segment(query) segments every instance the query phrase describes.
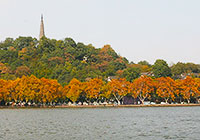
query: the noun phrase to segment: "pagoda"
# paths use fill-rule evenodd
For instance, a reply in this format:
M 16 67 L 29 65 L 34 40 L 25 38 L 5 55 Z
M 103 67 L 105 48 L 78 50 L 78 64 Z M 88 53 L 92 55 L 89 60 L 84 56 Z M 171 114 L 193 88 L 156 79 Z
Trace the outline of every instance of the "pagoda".
M 41 21 L 40 28 L 40 32 L 39 39 L 40 39 L 44 36 L 45 36 L 44 28 L 43 15 L 41 15 Z

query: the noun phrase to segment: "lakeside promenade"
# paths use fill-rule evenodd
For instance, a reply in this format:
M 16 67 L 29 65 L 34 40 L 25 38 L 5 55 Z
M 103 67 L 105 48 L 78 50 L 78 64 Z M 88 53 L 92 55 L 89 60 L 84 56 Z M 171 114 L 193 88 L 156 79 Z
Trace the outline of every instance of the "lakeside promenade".
M 143 105 L 139 104 L 141 105 L 67 105 L 51 106 L 0 106 L 0 109 L 24 109 L 41 108 L 47 108 L 51 109 L 56 108 L 123 108 L 130 107 L 128 108 L 133 107 L 185 107 L 200 106 L 200 104 L 155 104 L 147 105 Z

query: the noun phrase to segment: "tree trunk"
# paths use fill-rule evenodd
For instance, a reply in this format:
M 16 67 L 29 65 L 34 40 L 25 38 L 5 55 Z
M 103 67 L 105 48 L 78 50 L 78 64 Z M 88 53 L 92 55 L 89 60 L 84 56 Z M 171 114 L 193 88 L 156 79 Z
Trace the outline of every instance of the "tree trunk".
M 120 100 L 117 99 L 118 106 L 119 105 L 121 104 L 120 101 Z
M 188 105 L 190 103 L 190 99 L 187 99 Z
M 144 103 L 144 99 L 140 99 L 142 106 Z
M 165 103 L 168 104 L 168 99 L 169 98 L 165 99 Z
M 200 104 L 200 99 L 197 99 L 197 103 Z
M 182 101 L 180 96 L 180 98 L 180 104 Z
M 115 98 L 117 101 L 118 105 L 122 104 L 120 102 L 120 101 L 115 94 L 113 94 Z

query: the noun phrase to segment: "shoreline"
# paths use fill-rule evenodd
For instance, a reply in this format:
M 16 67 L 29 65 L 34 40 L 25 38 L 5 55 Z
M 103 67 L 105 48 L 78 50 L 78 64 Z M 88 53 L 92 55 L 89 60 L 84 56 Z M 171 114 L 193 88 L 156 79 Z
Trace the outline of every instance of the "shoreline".
M 67 108 L 130 108 L 147 107 L 185 107 L 200 106 L 200 104 L 155 104 L 151 105 L 83 105 L 71 106 L 67 105 L 57 106 L 0 106 L 0 109 L 50 109 Z

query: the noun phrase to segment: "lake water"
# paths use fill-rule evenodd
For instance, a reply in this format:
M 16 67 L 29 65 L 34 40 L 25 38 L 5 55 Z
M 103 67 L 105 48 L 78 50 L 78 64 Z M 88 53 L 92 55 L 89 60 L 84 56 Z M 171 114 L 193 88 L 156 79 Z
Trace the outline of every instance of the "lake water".
M 70 109 L 72 108 L 52 109 L 0 109 L 0 139 L 7 140 L 17 139 L 32 140 L 52 140 L 56 139 L 61 140 L 109 140 L 127 140 L 131 139 L 144 140 L 160 140 L 164 139 L 189 140 L 200 140 L 200 107 L 142 107 L 140 108 L 78 108 Z

